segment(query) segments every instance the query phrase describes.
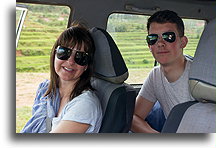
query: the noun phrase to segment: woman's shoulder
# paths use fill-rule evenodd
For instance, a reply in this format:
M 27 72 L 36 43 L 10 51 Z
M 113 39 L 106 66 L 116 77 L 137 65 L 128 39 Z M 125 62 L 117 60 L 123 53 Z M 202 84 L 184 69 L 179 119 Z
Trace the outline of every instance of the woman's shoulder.
M 97 97 L 95 91 L 93 90 L 86 90 L 81 93 L 84 95 L 85 95 Z
M 71 102 L 72 104 L 80 102 L 78 103 L 81 104 L 79 103 L 83 104 L 81 103 L 88 104 L 94 104 L 96 105 L 100 104 L 99 100 L 97 96 L 94 91 L 90 90 L 86 90 L 82 92 L 83 93 L 71 100 Z
M 90 90 L 87 90 L 83 91 L 81 95 L 79 96 L 83 98 L 88 98 L 90 100 L 98 100 L 98 98 L 95 92 L 96 91 Z
M 47 80 L 45 80 L 39 84 L 37 91 L 36 95 L 37 93 L 37 96 L 41 96 L 47 91 L 49 83 L 50 83 L 50 81 L 46 79 Z
M 72 110 L 73 111 L 76 107 L 76 110 L 83 109 L 83 107 L 86 109 L 90 112 L 92 111 L 101 112 L 101 106 L 100 102 L 98 98 L 94 92 L 95 91 L 88 90 L 86 91 L 85 91 L 81 94 L 78 96 L 74 98 L 69 102 L 67 104 L 65 108 L 65 110 L 70 111 L 68 110 Z
M 38 91 L 41 91 L 46 89 L 47 91 L 48 86 L 50 82 L 50 81 L 46 79 L 47 80 L 45 80 L 39 84 L 38 89 Z
M 45 80 L 39 84 L 39 88 L 43 88 L 48 87 L 48 86 L 50 82 L 50 81 L 46 79 L 47 80 Z

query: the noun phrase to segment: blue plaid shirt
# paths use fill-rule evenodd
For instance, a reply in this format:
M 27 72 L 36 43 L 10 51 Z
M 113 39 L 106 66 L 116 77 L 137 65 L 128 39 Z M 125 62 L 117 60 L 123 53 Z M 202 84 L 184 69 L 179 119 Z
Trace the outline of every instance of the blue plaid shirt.
M 36 96 L 32 110 L 32 116 L 21 131 L 21 133 L 45 133 L 49 132 L 49 129 L 47 129 L 47 118 L 53 119 L 52 118 L 56 115 L 60 105 L 60 100 L 59 93 L 58 89 L 57 92 L 55 96 L 56 97 L 52 99 L 53 95 L 50 97 L 48 96 L 44 97 L 44 95 L 48 88 L 49 80 L 46 80 L 40 84 L 36 94 Z

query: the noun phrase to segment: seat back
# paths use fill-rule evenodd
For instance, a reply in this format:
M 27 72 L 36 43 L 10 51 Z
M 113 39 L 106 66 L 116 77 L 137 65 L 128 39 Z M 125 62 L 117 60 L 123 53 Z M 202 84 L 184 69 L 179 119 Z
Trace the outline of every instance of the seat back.
M 190 69 L 189 80 L 189 85 L 192 96 L 196 99 L 196 101 L 190 102 L 186 102 L 175 106 L 170 113 L 167 119 L 163 128 L 162 132 L 171 132 L 171 133 L 175 132 L 180 133 L 215 133 L 216 131 L 216 72 L 216 18 L 208 23 L 203 32 L 201 37 Z
M 96 93 L 99 98 L 100 99 L 103 111 L 103 117 L 102 124 L 100 129 L 100 133 L 118 133 L 127 132 L 130 130 L 134 109 L 135 100 L 136 96 L 136 91 L 133 87 L 123 82 L 128 78 L 128 70 L 123 59 L 119 50 L 109 33 L 102 29 L 98 28 L 92 28 L 90 31 L 94 41 L 96 49 L 94 59 L 94 76 L 92 79 L 92 86 L 96 89 Z
M 189 84 L 192 96 L 201 102 L 210 101 L 216 102 L 216 18 L 210 22 L 209 23 L 206 27 L 202 35 L 197 48 L 191 69 L 189 79 Z

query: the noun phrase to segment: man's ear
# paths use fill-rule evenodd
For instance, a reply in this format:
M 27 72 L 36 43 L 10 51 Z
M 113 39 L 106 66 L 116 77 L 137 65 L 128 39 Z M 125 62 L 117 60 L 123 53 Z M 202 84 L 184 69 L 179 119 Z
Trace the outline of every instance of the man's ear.
M 148 45 L 150 52 L 152 52 L 151 47 L 152 46 Z
M 182 49 L 185 48 L 188 42 L 188 38 L 186 36 L 182 36 L 184 37 L 181 37 L 181 47 Z

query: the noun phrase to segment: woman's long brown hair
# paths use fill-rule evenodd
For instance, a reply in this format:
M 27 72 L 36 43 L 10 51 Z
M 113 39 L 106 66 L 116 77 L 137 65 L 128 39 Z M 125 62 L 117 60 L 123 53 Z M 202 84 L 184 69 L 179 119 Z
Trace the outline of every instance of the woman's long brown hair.
M 59 86 L 59 77 L 55 71 L 54 65 L 55 55 L 55 51 L 58 46 L 63 46 L 73 48 L 77 45 L 79 51 L 82 46 L 83 43 L 85 52 L 87 52 L 90 58 L 87 68 L 80 77 L 80 78 L 76 83 L 74 89 L 72 90 L 70 100 L 79 95 L 85 90 L 94 90 L 91 85 L 90 80 L 93 73 L 93 57 L 95 50 L 94 43 L 92 38 L 89 32 L 84 26 L 79 24 L 75 24 L 61 33 L 61 34 L 55 43 L 52 49 L 50 59 L 50 82 L 48 88 L 48 89 L 45 94 L 45 96 L 50 95 L 56 95 L 56 91 Z

